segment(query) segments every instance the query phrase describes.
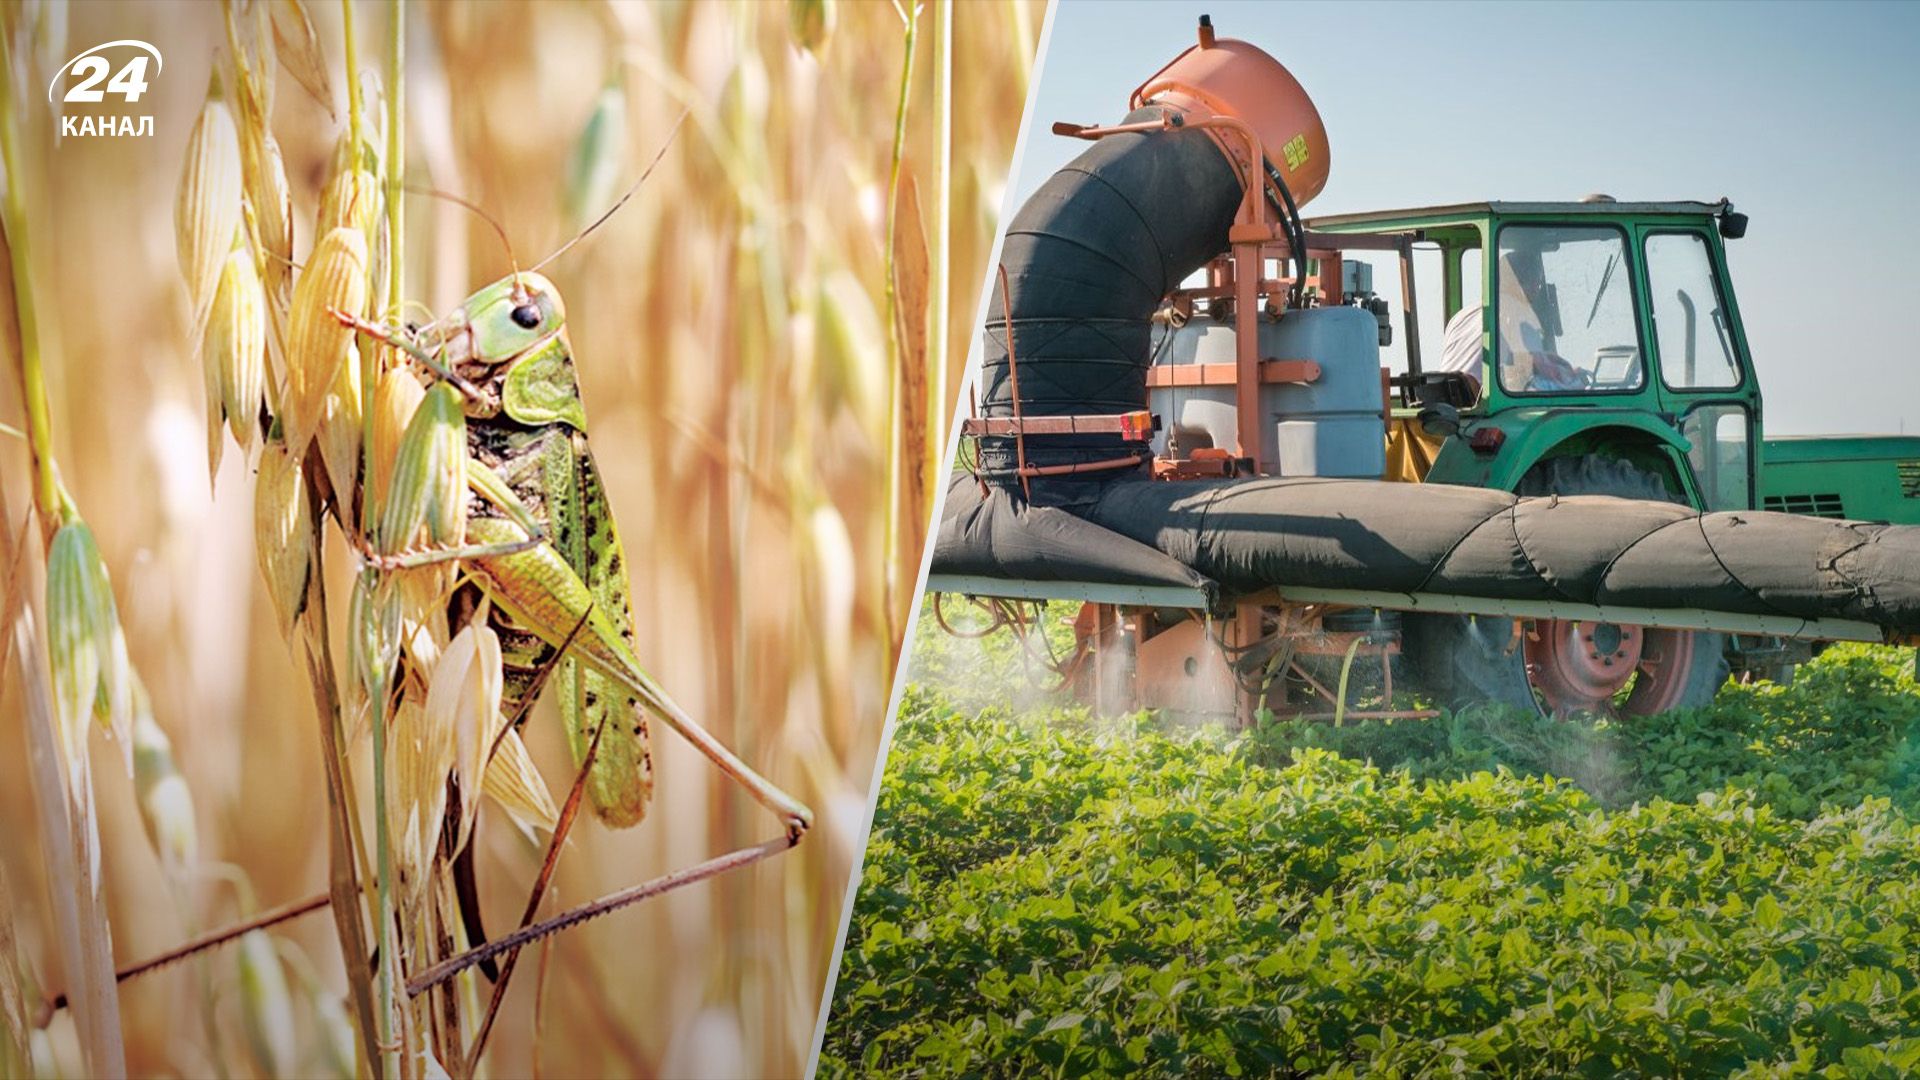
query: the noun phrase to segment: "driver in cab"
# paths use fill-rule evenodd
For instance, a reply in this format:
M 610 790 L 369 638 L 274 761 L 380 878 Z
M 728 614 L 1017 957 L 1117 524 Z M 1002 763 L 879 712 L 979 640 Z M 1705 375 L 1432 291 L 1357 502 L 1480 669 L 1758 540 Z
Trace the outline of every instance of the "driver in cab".
M 1498 355 L 1502 385 L 1513 392 L 1573 391 L 1587 387 L 1587 376 L 1563 358 L 1547 350 L 1543 323 L 1532 298 L 1541 294 L 1542 274 L 1537 252 L 1530 258 L 1517 250 L 1501 254 Z M 1483 369 L 1482 328 L 1484 305 L 1465 306 L 1448 322 L 1443 335 L 1443 352 L 1440 370 L 1463 373 L 1474 381 L 1476 399 Z

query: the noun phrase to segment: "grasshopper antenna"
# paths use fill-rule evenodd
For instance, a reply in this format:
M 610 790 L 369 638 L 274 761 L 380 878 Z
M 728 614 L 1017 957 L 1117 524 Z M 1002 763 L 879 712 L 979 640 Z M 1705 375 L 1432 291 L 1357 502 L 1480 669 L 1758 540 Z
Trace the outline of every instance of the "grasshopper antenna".
M 621 209 L 646 181 L 674 142 L 690 111 L 684 109 L 675 121 L 666 138 L 647 167 L 619 199 L 598 218 L 534 266 L 530 271 L 537 271 L 552 262 L 602 225 Z
M 501 241 L 514 276 L 517 278 L 520 273 L 510 240 L 502 224 L 482 207 L 466 198 L 438 189 L 410 185 L 405 188 L 408 192 L 444 200 L 465 208 L 479 217 L 491 227 Z

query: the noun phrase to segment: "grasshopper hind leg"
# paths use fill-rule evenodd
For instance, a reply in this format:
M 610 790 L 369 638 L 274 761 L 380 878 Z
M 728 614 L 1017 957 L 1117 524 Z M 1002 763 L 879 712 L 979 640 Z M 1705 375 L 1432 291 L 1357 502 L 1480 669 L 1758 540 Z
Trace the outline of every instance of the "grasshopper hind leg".
M 587 783 L 592 806 L 605 825 L 616 828 L 632 826 L 644 818 L 654 786 L 646 710 L 625 689 L 571 657 L 562 659 L 554 677 L 559 686 L 557 699 L 575 765 L 582 765 L 597 730 L 601 736 Z

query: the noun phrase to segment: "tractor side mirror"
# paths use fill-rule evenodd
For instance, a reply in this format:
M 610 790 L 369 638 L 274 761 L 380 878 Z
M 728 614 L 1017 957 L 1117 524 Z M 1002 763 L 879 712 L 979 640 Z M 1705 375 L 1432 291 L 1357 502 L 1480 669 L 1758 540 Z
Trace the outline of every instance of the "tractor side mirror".
M 1718 232 L 1724 239 L 1733 240 L 1741 239 L 1746 234 L 1749 220 L 1748 215 L 1733 211 L 1729 208 L 1718 217 Z

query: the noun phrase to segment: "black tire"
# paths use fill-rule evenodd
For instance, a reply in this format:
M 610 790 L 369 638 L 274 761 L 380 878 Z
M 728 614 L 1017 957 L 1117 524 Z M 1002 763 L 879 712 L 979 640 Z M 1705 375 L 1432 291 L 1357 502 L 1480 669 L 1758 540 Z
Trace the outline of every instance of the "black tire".
M 1490 703 L 1537 711 L 1540 707 L 1526 677 L 1524 659 L 1514 634 L 1514 620 L 1503 617 L 1408 613 L 1405 617 L 1403 636 L 1405 651 L 1420 684 L 1438 703 L 1452 709 L 1475 703 Z
M 1546 713 L 1527 678 L 1525 658 L 1514 633 L 1514 620 L 1496 617 L 1409 613 L 1406 617 L 1404 646 L 1422 686 L 1441 704 L 1453 709 L 1476 703 L 1496 703 Z M 1597 494 L 1656 501 L 1681 502 L 1659 475 L 1623 459 L 1584 455 L 1548 459 L 1529 470 L 1515 490 L 1521 496 Z M 1693 653 L 1686 678 L 1671 708 L 1697 707 L 1709 703 L 1728 677 L 1724 634 L 1697 632 L 1691 635 Z M 1630 694 L 1628 711 L 1636 711 Z
M 1640 685 L 1630 694 L 1626 707 L 1627 713 L 1648 714 L 1709 705 L 1730 676 L 1730 667 L 1725 654 L 1726 640 L 1724 634 L 1696 630 L 1690 637 L 1694 651 L 1687 678 L 1675 701 L 1662 710 L 1636 706 L 1636 700 L 1640 695 Z

